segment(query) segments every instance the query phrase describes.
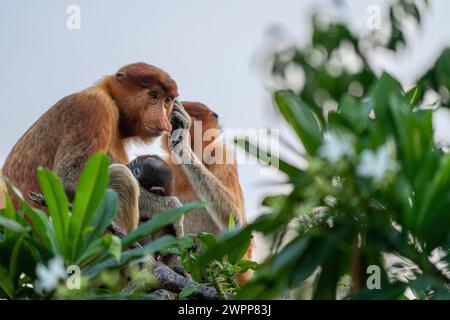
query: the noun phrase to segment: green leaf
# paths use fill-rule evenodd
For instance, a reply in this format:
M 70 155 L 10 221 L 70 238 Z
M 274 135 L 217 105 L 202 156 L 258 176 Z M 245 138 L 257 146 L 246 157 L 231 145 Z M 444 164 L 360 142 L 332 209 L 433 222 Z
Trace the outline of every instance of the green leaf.
M 0 266 L 0 288 L 7 294 L 10 299 L 14 299 L 14 283 L 13 279 L 8 270 Z
M 5 229 L 5 231 L 8 231 L 16 234 L 20 233 L 24 233 L 28 231 L 30 229 L 23 226 L 19 223 L 14 220 L 0 216 L 0 226 L 4 227 Z M 7 233 L 5 232 L 5 239 Z
M 179 300 L 188 300 L 188 299 L 192 294 L 196 292 L 196 288 L 192 286 L 188 286 L 184 288 L 183 288 L 179 294 L 179 296 L 178 294 Z
M 298 96 L 297 97 L 293 91 L 279 91 L 275 93 L 274 99 L 282 114 L 295 131 L 300 138 L 306 150 L 309 154 L 313 155 L 319 147 L 321 143 L 323 135 L 318 121 L 314 113 L 309 106 L 302 102 Z
M 434 176 L 428 176 L 428 181 L 423 181 L 423 188 L 420 194 L 415 196 L 416 212 L 416 222 L 421 235 L 423 239 L 431 249 L 441 246 L 449 236 L 449 231 L 448 226 L 450 223 L 449 206 L 450 208 L 450 155 L 446 155 L 442 157 L 440 162 L 435 170 Z
M 195 202 L 186 205 L 182 207 L 172 209 L 166 212 L 159 213 L 155 215 L 148 221 L 142 224 L 135 230 L 129 233 L 126 237 L 122 239 L 122 244 L 124 248 L 155 233 L 163 228 L 168 225 L 172 224 L 184 214 L 194 209 L 204 207 L 205 204 L 200 202 Z
M 228 225 L 228 229 L 231 230 L 235 229 L 236 227 L 235 221 L 233 216 L 234 215 L 230 214 Z
M 342 263 L 342 258 L 350 261 L 350 257 L 343 254 L 337 250 L 333 250 L 333 251 L 327 259 L 325 263 L 322 264 L 321 272 L 318 275 L 317 285 L 314 290 L 313 300 L 335 300 L 336 298 L 337 288 L 339 280 L 342 275 L 342 271 L 340 267 Z
M 247 250 L 252 237 L 250 229 L 244 228 L 239 230 L 231 231 L 223 233 L 219 239 L 217 240 L 216 244 L 211 246 L 204 254 L 199 257 L 198 264 L 201 266 L 207 266 L 208 263 L 214 260 L 219 260 L 224 256 L 228 255 L 230 261 L 237 262 L 244 255 Z
M 23 212 L 30 220 L 34 230 L 37 234 L 35 236 L 39 242 L 43 242 L 46 247 L 54 253 L 54 255 L 61 255 L 61 250 L 60 250 L 53 224 L 49 220 L 48 216 L 41 211 L 36 209 L 32 209 L 28 203 L 25 200 L 22 194 L 11 182 L 11 181 L 5 178 L 6 182 L 10 188 L 14 193 L 19 200 L 21 204 Z M 18 219 L 18 216 L 15 217 Z
M 108 251 L 112 256 L 116 258 L 117 261 L 120 261 L 122 250 L 122 243 L 120 238 L 116 236 L 111 235 L 107 235 L 105 236 L 110 236 L 111 240 L 109 242 Z
M 241 270 L 241 272 L 244 272 L 250 269 L 253 270 L 255 270 L 259 265 L 257 262 L 253 261 L 245 260 L 241 260 L 240 262 L 239 260 L 238 266 Z
M 110 234 L 106 234 L 101 238 L 94 240 L 82 253 L 80 257 L 77 262 L 77 264 L 82 264 L 87 260 L 93 257 L 100 256 L 106 252 L 110 255 L 116 258 L 117 262 L 121 259 L 122 247 L 121 239 L 117 237 Z
M 405 94 L 405 97 L 409 102 L 410 107 L 415 107 L 420 101 L 422 97 L 421 95 L 422 91 L 420 87 L 418 86 L 416 86 L 411 89 Z
M 19 237 L 13 248 L 10 259 L 9 270 L 10 275 L 14 277 L 16 277 L 18 271 L 17 268 L 18 261 L 20 253 L 24 240 L 24 234 L 23 234 L 19 236 Z
M 247 139 L 238 139 L 234 142 L 248 153 L 253 156 L 267 164 L 279 170 L 284 173 L 288 176 L 290 181 L 296 186 L 304 186 L 309 184 L 311 180 L 309 176 L 302 170 L 287 162 L 277 157 L 253 144 Z
M 361 133 L 365 129 L 366 129 L 370 120 L 369 114 L 373 109 L 373 103 L 369 100 L 365 102 L 361 103 L 353 97 L 349 96 L 345 96 L 341 99 L 338 110 L 349 126 L 354 129 L 355 133 Z M 334 114 L 332 111 L 329 115 L 329 120 L 331 124 L 331 118 Z
M 313 274 L 317 269 L 329 256 L 332 250 L 331 244 L 321 239 L 312 238 L 310 241 L 307 248 L 305 250 L 301 255 L 297 257 L 297 260 L 292 270 L 291 275 L 290 285 L 294 286 L 305 280 Z
M 83 244 L 83 237 L 84 229 L 89 226 L 92 222 L 103 198 L 108 184 L 108 171 L 109 161 L 106 155 L 99 153 L 89 159 L 79 179 L 78 187 L 73 205 L 73 210 L 69 228 L 69 234 L 71 241 L 71 259 L 75 260 Z
M 5 193 L 5 200 L 6 204 L 5 209 L 0 210 L 0 215 L 3 216 L 8 219 L 16 222 L 16 218 L 17 214 L 15 210 L 10 197 L 8 193 Z M 10 233 L 14 233 L 17 231 L 11 230 L 5 227 L 4 233 L 5 239 L 9 239 L 8 238 L 13 235 Z
M 205 251 L 209 250 L 211 247 L 215 245 L 217 241 L 216 240 L 215 236 L 209 233 L 204 232 L 197 235 L 197 239 L 199 240 L 200 244 Z
M 381 130 L 380 135 L 382 132 L 385 136 L 392 134 L 393 129 L 391 124 L 392 122 L 389 110 L 390 103 L 392 98 L 395 97 L 403 99 L 402 90 L 401 85 L 392 77 L 388 74 L 384 72 L 379 81 L 375 85 L 372 90 L 370 96 L 373 100 L 374 104 L 374 110 L 379 126 Z
M 48 169 L 39 168 L 37 173 L 41 190 L 46 200 L 49 214 L 51 216 L 60 250 L 64 257 L 69 244 L 68 230 L 69 222 L 68 200 L 63 187 L 61 180 Z
M 361 291 L 352 295 L 347 298 L 350 300 L 394 300 L 398 299 L 403 296 L 403 294 L 407 288 L 407 284 L 403 283 L 399 283 L 399 282 L 391 284 L 387 282 L 382 282 L 381 285 L 382 290 L 371 290 L 367 288 L 362 289 Z
M 86 242 L 85 246 L 88 246 L 93 240 L 97 240 L 111 223 L 114 219 L 116 215 L 117 203 L 117 193 L 111 189 L 107 189 L 99 209 L 98 209 L 91 225 L 93 227 L 93 231 L 86 237 Z
M 43 212 L 37 209 L 33 209 L 27 203 L 22 203 L 22 208 L 25 214 L 30 220 L 33 227 L 36 233 L 36 239 L 44 244 L 45 247 L 53 253 L 53 255 L 62 255 L 62 251 L 61 251 L 54 227 L 54 226 L 50 221 L 47 215 Z
M 163 249 L 171 246 L 176 243 L 176 239 L 172 236 L 163 236 L 149 243 L 145 246 L 143 248 L 139 248 L 126 251 L 122 253 L 120 261 L 118 261 L 115 257 L 100 261 L 100 262 L 90 264 L 84 271 L 83 269 L 83 274 L 86 278 L 91 279 L 99 274 L 103 271 L 108 269 L 117 268 L 121 267 L 134 260 L 136 260 L 152 254 Z
M 245 242 L 241 243 L 241 245 L 235 248 L 235 250 L 230 251 L 228 254 L 228 258 L 230 263 L 235 264 L 237 264 L 245 255 L 246 254 L 251 243 L 252 238 L 248 238 Z
M 187 234 L 189 235 L 182 236 L 179 240 L 178 238 L 178 243 L 177 245 L 180 250 L 185 251 L 190 249 L 195 248 L 196 244 L 193 238 L 193 235 Z

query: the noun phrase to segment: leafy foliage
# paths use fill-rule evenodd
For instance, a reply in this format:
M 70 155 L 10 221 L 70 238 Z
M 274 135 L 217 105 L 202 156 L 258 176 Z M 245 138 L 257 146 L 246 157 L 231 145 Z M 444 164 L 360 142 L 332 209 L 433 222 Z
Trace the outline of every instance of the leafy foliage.
M 269 235 L 284 235 L 289 223 L 299 222 L 301 226 L 285 246 L 279 246 L 277 252 L 258 269 L 253 280 L 238 293 L 238 298 L 253 299 L 275 298 L 312 280 L 313 285 L 311 299 L 335 299 L 342 283 L 351 278 L 342 297 L 355 298 L 402 298 L 406 288 L 410 288 L 417 298 L 449 298 L 448 285 L 450 281 L 447 270 L 441 266 L 448 252 L 450 235 L 448 209 L 450 205 L 450 156 L 433 145 L 432 111 L 418 108 L 412 103 L 411 94 L 405 94 L 399 84 L 385 73 L 371 89 L 366 99 L 358 100 L 349 96 L 343 96 L 337 110 L 331 112 L 316 139 L 311 140 L 301 132 L 312 126 L 320 127 L 319 121 L 306 124 L 292 116 L 297 108 L 312 109 L 291 91 L 275 92 L 275 101 L 280 109 L 292 108 L 290 112 L 281 111 L 307 150 L 308 169 L 284 170 L 290 181 L 296 181 L 290 194 L 268 198 L 265 202 L 271 212 L 232 237 L 238 242 L 252 231 L 259 231 Z M 380 267 L 381 289 L 371 291 L 366 286 L 370 277 L 367 267 L 373 265 Z M 406 275 L 411 267 L 414 271 L 407 279 L 394 276 L 389 263 L 393 256 L 409 262 L 397 268 Z M 249 141 L 240 140 L 239 144 L 248 149 Z M 433 255 L 439 255 L 438 261 L 430 262 Z M 228 238 L 226 243 L 235 243 Z
M 385 13 L 385 19 L 381 21 L 382 28 L 372 27 L 365 35 L 352 30 L 345 21 L 324 22 L 328 19 L 319 12 L 312 16 L 311 20 L 312 32 L 308 43 L 301 47 L 293 45 L 274 53 L 269 59 L 272 73 L 271 77 L 277 86 L 283 88 L 292 86 L 289 82 L 289 71 L 294 70 L 297 75 L 302 75 L 302 86 L 298 94 L 302 103 L 308 104 L 319 119 L 323 124 L 323 109 L 334 108 L 344 96 L 348 95 L 358 98 L 366 96 L 370 88 L 374 85 L 378 78 L 375 69 L 371 63 L 371 54 L 376 50 L 392 51 L 397 54 L 401 54 L 401 49 L 407 45 L 405 20 L 412 20 L 419 26 L 422 22 L 422 17 L 429 4 L 427 0 L 398 0 L 388 7 Z M 445 50 L 432 67 L 422 76 L 418 77 L 417 81 L 420 85 L 422 90 L 418 91 L 418 102 L 422 101 L 428 90 L 432 90 L 440 94 L 442 104 L 448 106 L 450 89 L 448 60 L 449 50 Z
M 432 109 L 423 105 L 426 90 L 434 90 L 441 94 L 442 104 L 448 104 L 447 66 L 450 62 L 447 49 L 440 57 L 434 67 L 418 80 L 417 86 L 405 93 L 397 81 L 387 74 L 378 77 L 370 64 L 370 51 L 376 48 L 395 51 L 407 44 L 401 19 L 409 17 L 420 24 L 427 1 L 396 1 L 388 10 L 387 21 L 391 26 L 390 35 L 386 38 L 375 29 L 369 34 L 361 36 L 355 33 L 343 22 L 324 23 L 321 14 L 312 16 L 313 30 L 309 44 L 303 47 L 293 46 L 275 53 L 272 59 L 273 79 L 282 87 L 289 86 L 288 69 L 295 65 L 294 70 L 305 78 L 300 91 L 282 90 L 274 92 L 274 101 L 281 115 L 292 128 L 306 152 L 307 169 L 299 168 L 281 158 L 267 164 L 279 163 L 278 169 L 286 175 L 293 192 L 269 197 L 262 203 L 268 208 L 265 215 L 224 241 L 219 241 L 216 247 L 205 255 L 206 261 L 225 255 L 257 231 L 273 239 L 273 254 L 258 268 L 252 281 L 238 292 L 237 299 L 268 299 L 284 297 L 322 299 L 404 299 L 407 288 L 416 299 L 448 299 L 450 282 L 448 264 L 450 231 L 448 227 L 448 218 L 450 177 L 448 171 L 450 156 L 433 143 Z M 273 156 L 255 146 L 247 139 L 239 139 L 235 142 L 248 152 L 264 161 Z M 379 288 L 371 286 L 373 267 L 379 268 Z M 350 66 L 344 56 L 353 56 L 353 62 Z M 297 147 L 287 146 L 293 151 Z
M 137 267 L 132 262 L 140 260 L 153 253 L 176 244 L 176 239 L 168 235 L 137 249 L 129 249 L 130 245 L 146 236 L 154 234 L 190 210 L 202 206 L 202 203 L 195 203 L 157 215 L 122 239 L 104 232 L 116 216 L 117 196 L 115 192 L 107 188 L 109 159 L 103 154 L 97 154 L 90 158 L 80 178 L 73 206 L 73 210 L 69 210 L 68 200 L 60 180 L 48 169 L 37 169 L 40 186 L 48 206 L 48 214 L 31 207 L 24 199 L 20 192 L 11 185 L 21 203 L 21 210 L 16 212 L 8 195 L 6 209 L 0 211 L 0 298 L 40 298 L 44 297 L 73 298 L 134 298 L 149 298 L 145 292 L 135 292 L 131 295 L 122 295 L 121 291 L 127 286 L 128 280 L 120 274 L 121 270 L 128 269 L 132 280 L 134 275 L 142 275 L 138 270 L 148 270 L 148 281 L 152 281 L 151 270 L 145 266 Z M 51 278 L 55 276 L 56 258 L 61 258 L 63 262 L 58 273 L 66 273 L 66 267 L 77 266 L 81 269 L 82 285 L 79 290 L 69 290 L 60 283 L 68 276 L 62 277 L 58 281 L 60 285 L 48 290 L 39 290 L 38 285 L 41 280 L 37 270 Z M 50 268 L 45 272 L 47 263 Z
M 131 244 L 160 230 L 190 210 L 203 204 L 195 203 L 158 215 L 121 240 L 104 232 L 113 219 L 117 201 L 116 194 L 106 188 L 108 179 L 108 161 L 104 155 L 97 155 L 90 159 L 81 177 L 73 207 L 71 211 L 60 181 L 49 170 L 39 169 L 38 176 L 42 191 L 47 199 L 49 216 L 27 204 L 20 193 L 15 190 L 23 206 L 17 213 L 8 197 L 6 209 L 0 211 L 0 298 L 151 298 L 146 292 L 128 292 L 129 279 L 122 276 L 124 269 L 131 279 L 141 279 L 147 267 L 142 262 L 146 255 L 156 252 L 179 255 L 184 267 L 197 282 L 216 286 L 222 298 L 253 299 L 294 298 L 323 299 L 406 299 L 405 293 L 416 299 L 449 299 L 450 225 L 450 155 L 436 146 L 433 140 L 432 108 L 424 108 L 424 96 L 429 89 L 440 93 L 442 105 L 448 105 L 450 87 L 449 74 L 450 58 L 449 49 L 445 50 L 431 69 L 418 79 L 417 86 L 406 92 L 396 80 L 386 73 L 378 77 L 370 63 L 370 51 L 376 48 L 398 52 L 401 46 L 407 45 L 402 19 L 409 18 L 420 24 L 428 1 L 397 0 L 386 11 L 390 32 L 386 37 L 376 29 L 365 35 L 353 32 L 345 22 L 324 23 L 320 13 L 312 16 L 313 31 L 309 43 L 303 47 L 292 46 L 273 55 L 272 74 L 275 80 L 287 84 L 287 70 L 293 65 L 305 78 L 300 91 L 278 90 L 273 95 L 276 107 L 305 149 L 306 169 L 298 166 L 260 149 L 246 138 L 235 141 L 249 153 L 270 164 L 278 164 L 278 169 L 286 175 L 291 193 L 270 196 L 262 202 L 267 211 L 252 223 L 238 230 L 230 219 L 229 230 L 217 238 L 208 233 L 190 234 L 178 239 L 163 237 L 141 248 L 129 249 Z M 39 290 L 36 285 L 45 266 L 50 270 L 58 264 L 54 257 L 60 257 L 65 267 L 74 264 L 80 266 L 83 276 L 81 290 L 67 290 L 62 284 L 51 290 Z M 260 265 L 243 259 L 256 231 L 272 239 L 272 254 Z M 252 280 L 242 287 L 236 280 L 236 276 L 250 269 L 256 271 Z M 188 298 L 195 290 L 188 287 L 180 293 L 180 298 Z M 353 56 L 353 67 L 343 58 L 347 55 Z M 153 276 L 149 273 L 142 279 L 151 284 Z M 292 150 L 298 150 L 282 140 L 282 144 Z
M 183 266 L 187 272 L 191 274 L 193 279 L 199 283 L 216 287 L 222 299 L 228 299 L 236 294 L 241 289 L 241 285 L 237 280 L 238 276 L 250 270 L 256 269 L 258 265 L 256 262 L 250 261 L 243 259 L 251 243 L 250 238 L 247 238 L 246 241 L 235 246 L 234 250 L 229 250 L 230 244 L 224 245 L 230 237 L 240 230 L 232 227 L 234 222 L 230 220 L 230 231 L 226 232 L 217 239 L 214 235 L 205 232 L 198 234 L 188 234 L 181 238 L 176 245 L 161 251 L 166 254 L 174 254 L 180 256 Z M 181 295 L 181 297 L 187 298 L 191 292 L 187 289 Z M 209 256 L 214 252 L 214 257 Z

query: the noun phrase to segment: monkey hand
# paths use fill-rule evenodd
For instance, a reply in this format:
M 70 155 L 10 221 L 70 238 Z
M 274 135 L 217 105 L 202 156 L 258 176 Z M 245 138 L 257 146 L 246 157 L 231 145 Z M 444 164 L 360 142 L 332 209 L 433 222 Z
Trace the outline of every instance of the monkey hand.
M 189 130 L 191 123 L 191 119 L 189 115 L 177 100 L 174 105 L 174 109 L 170 118 L 170 121 L 172 126 L 172 130 L 169 136 L 169 143 L 168 143 L 172 156 L 173 160 L 177 163 L 187 163 L 190 159 L 189 155 L 190 147 L 190 139 Z
M 172 131 L 178 129 L 182 128 L 183 129 L 189 129 L 191 124 L 191 118 L 190 116 L 179 101 L 175 100 L 173 109 L 170 120 L 172 127 Z

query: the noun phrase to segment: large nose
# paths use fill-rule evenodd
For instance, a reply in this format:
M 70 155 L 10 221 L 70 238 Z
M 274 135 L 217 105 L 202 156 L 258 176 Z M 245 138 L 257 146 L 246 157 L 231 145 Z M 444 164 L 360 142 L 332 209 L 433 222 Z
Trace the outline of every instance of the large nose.
M 172 127 L 168 119 L 167 112 L 165 108 L 163 103 L 162 103 L 158 105 L 157 114 L 157 118 L 156 125 L 158 130 L 166 132 L 170 132 L 172 128 Z
M 160 116 L 158 122 L 158 129 L 162 131 L 169 132 L 171 131 L 172 127 L 165 114 L 164 114 Z

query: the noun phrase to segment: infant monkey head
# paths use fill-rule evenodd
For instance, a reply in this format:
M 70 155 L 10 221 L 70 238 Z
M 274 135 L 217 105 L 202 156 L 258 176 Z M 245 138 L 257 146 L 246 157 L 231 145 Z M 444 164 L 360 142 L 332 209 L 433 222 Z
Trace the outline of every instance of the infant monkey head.
M 172 171 L 168 164 L 160 157 L 156 155 L 143 155 L 145 156 L 140 156 L 130 162 L 128 166 L 136 179 L 137 179 L 142 187 L 149 192 L 164 196 L 169 196 L 173 195 L 174 181 L 174 176 Z

